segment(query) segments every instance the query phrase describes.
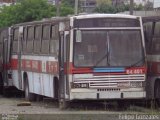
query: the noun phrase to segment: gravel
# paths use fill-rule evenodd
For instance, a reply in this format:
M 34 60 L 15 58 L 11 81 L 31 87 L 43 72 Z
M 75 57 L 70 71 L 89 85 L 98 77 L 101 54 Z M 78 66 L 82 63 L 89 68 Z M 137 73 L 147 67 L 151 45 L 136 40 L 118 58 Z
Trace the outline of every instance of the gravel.
M 53 118 L 53 114 L 57 119 L 55 120 L 60 120 L 59 117 L 67 118 L 67 120 L 68 120 L 72 119 L 70 117 L 77 120 L 77 115 L 81 118 L 88 116 L 89 117 L 94 119 L 90 119 L 92 120 L 96 120 L 99 118 L 100 120 L 112 120 L 113 117 L 114 119 L 115 120 L 119 120 L 119 116 L 122 114 L 123 115 L 130 115 L 134 114 L 133 118 L 134 116 L 135 118 L 135 114 L 150 114 L 152 115 L 153 113 L 159 115 L 160 115 L 160 110 L 156 111 L 150 109 L 144 108 L 144 112 L 142 108 L 137 107 L 139 108 L 133 107 L 135 106 L 129 107 L 132 109 L 122 110 L 113 110 L 101 108 L 102 109 L 87 109 L 85 108 L 86 106 L 83 108 L 79 107 L 79 108 L 72 107 L 66 110 L 60 110 L 56 101 L 51 100 L 47 101 L 47 100 L 39 102 L 31 102 L 31 106 L 17 106 L 17 104 L 19 104 L 23 102 L 25 102 L 24 98 L 16 98 L 10 97 L 12 98 L 6 98 L 2 96 L 0 96 L 0 116 L 6 114 L 19 115 L 23 115 L 23 119 L 25 116 L 25 115 L 29 115 L 26 117 L 32 117 L 28 119 L 35 118 L 32 120 L 36 120 L 37 117 L 38 119 L 38 115 L 41 119 L 42 115 L 48 117 L 48 119 L 46 120 L 49 120 Z M 79 104 L 77 104 L 77 106 L 82 106 Z M 84 119 L 79 119 L 82 120 Z M 137 109 L 139 110 L 136 110 Z M 81 116 L 82 115 L 84 116 Z M 159 117 L 160 119 L 160 116 Z M 107 119 L 106 118 L 107 116 Z

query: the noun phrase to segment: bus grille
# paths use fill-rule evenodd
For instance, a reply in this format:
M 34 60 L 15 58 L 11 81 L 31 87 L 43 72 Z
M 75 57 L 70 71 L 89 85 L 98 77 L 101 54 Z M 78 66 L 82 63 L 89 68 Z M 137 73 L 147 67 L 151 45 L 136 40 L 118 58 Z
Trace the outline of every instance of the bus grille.
M 135 74 L 133 75 L 113 75 L 97 76 L 87 77 L 82 75 L 81 77 L 74 77 L 73 82 L 76 83 L 87 83 L 89 84 L 89 88 L 119 88 L 130 87 L 134 87 L 138 86 L 139 87 L 143 86 L 143 82 L 145 81 L 145 74 L 139 74 L 135 75 Z

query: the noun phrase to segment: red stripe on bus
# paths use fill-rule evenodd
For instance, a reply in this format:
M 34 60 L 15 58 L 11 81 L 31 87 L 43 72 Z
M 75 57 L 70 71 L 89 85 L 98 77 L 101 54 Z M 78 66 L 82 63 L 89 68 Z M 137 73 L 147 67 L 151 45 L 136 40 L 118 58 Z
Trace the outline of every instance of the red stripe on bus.
M 8 70 L 11 66 L 10 64 L 4 64 L 2 65 L 4 70 Z M 1 69 L 2 69 L 2 68 L 1 67 Z
M 14 70 L 18 69 L 18 59 L 11 59 L 11 69 Z
M 32 60 L 30 60 L 22 59 L 22 70 L 28 71 L 32 71 Z M 37 70 L 37 72 L 38 72 L 38 71 Z
M 148 72 L 147 70 L 148 74 L 155 75 L 160 75 L 160 62 L 148 62 Z
M 145 74 L 147 70 L 147 68 L 143 66 L 141 67 L 134 67 L 126 69 L 125 72 L 121 72 L 107 73 L 94 73 L 92 69 L 93 68 L 78 68 L 74 67 L 72 63 L 70 63 L 69 68 L 69 73 L 72 74 L 80 74 L 89 73 L 93 73 L 95 75 L 116 75 L 131 74 Z
M 38 60 L 34 60 L 22 59 L 21 62 L 21 67 L 23 71 L 28 71 L 42 73 L 42 72 L 46 73 L 57 74 L 58 72 L 58 62 L 56 61 L 46 61 L 45 66 L 43 69 L 45 70 L 42 70 L 42 61 Z M 11 69 L 14 70 L 18 70 L 18 59 L 11 59 Z
M 59 74 L 58 73 L 59 69 L 58 64 L 58 62 L 56 61 L 47 61 L 46 66 L 47 73 Z
M 90 68 L 78 68 L 74 67 L 72 63 L 69 63 L 69 74 L 80 74 L 89 73 L 93 73 L 93 70 Z
M 143 66 L 141 67 L 135 67 L 127 68 L 126 70 L 126 74 L 145 74 L 147 71 L 147 67 Z
M 42 62 L 39 60 L 31 60 L 31 62 L 32 66 L 31 64 L 32 70 L 34 72 L 42 72 Z

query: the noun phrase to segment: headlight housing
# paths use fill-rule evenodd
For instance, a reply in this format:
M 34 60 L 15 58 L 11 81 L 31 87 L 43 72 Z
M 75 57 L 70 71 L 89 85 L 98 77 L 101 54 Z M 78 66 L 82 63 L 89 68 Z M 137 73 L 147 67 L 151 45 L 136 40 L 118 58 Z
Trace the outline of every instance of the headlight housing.
M 72 83 L 71 87 L 74 88 L 89 88 L 89 83 Z

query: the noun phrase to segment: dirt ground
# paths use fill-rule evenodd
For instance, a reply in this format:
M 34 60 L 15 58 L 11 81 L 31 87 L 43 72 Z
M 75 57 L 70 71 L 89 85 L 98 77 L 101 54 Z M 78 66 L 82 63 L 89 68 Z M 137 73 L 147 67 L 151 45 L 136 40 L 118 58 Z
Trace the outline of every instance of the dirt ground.
M 50 114 L 56 111 L 59 111 L 58 107 L 53 102 L 52 104 L 44 102 L 31 102 L 31 106 L 17 106 L 17 104 L 19 104 L 23 102 L 25 102 L 24 98 L 5 98 L 1 96 L 0 97 L 0 114 L 39 114 L 44 113 L 42 114 L 48 113 Z
M 24 98 L 19 97 L 19 98 L 14 97 L 8 98 L 6 98 L 0 95 L 0 120 L 10 120 L 8 119 L 3 119 L 6 117 L 11 117 L 12 119 L 13 120 L 44 120 L 143 120 L 140 118 L 136 118 L 138 114 L 139 115 L 151 115 L 151 117 L 155 119 L 152 120 L 160 120 L 160 110 L 156 110 L 149 108 L 143 108 L 135 106 L 133 108 L 133 106 L 126 110 L 115 110 L 112 108 L 105 108 L 101 106 L 101 108 L 95 108 L 94 109 L 93 104 L 89 105 L 84 105 L 76 103 L 72 105 L 75 106 L 65 110 L 61 110 L 58 108 L 58 104 L 56 101 L 50 100 L 47 99 L 40 102 L 31 102 L 31 106 L 18 106 L 16 105 L 25 101 Z M 12 118 L 15 117 L 18 115 L 18 118 L 14 119 Z M 148 118 L 146 119 L 142 119 L 144 120 L 148 120 Z
M 40 120 L 113 120 L 111 119 L 116 120 L 117 117 L 118 119 L 118 114 L 114 115 L 113 112 L 105 111 L 95 111 L 79 109 L 74 109 L 60 110 L 56 101 L 46 100 L 39 102 L 31 102 L 31 106 L 17 106 L 17 104 L 24 102 L 25 102 L 24 98 L 16 98 L 12 97 L 10 98 L 6 98 L 2 96 L 0 96 L 0 120 Z M 113 114 L 113 116 L 110 116 L 110 114 Z

